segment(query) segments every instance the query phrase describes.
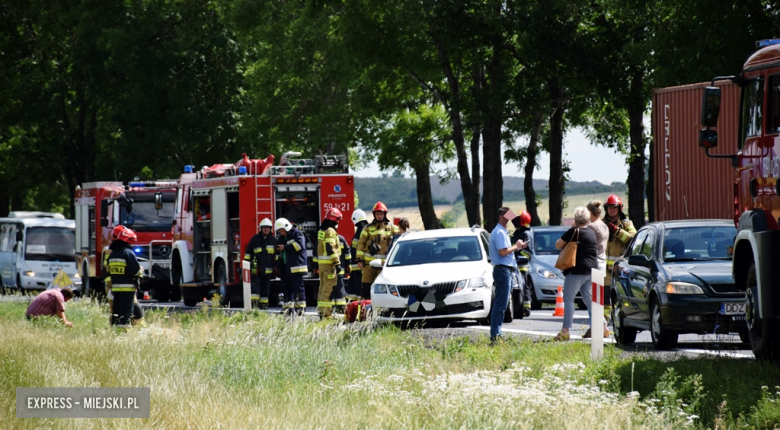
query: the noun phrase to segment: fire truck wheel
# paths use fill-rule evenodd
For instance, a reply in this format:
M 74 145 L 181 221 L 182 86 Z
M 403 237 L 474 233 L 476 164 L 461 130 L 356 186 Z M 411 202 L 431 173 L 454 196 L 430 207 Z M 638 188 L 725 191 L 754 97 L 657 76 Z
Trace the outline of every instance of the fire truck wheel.
M 171 272 L 171 300 L 177 302 L 181 300 L 182 291 L 181 290 L 181 286 L 183 275 L 183 271 L 181 267 L 181 263 L 179 255 L 175 253 L 173 261 Z
M 749 333 L 751 348 L 757 360 L 775 360 L 780 358 L 780 340 L 776 339 L 780 326 L 776 320 L 758 317 L 758 292 L 756 270 L 755 262 L 748 270 L 746 286 L 747 286 L 746 297 L 746 317 Z
M 198 297 L 197 288 L 183 288 L 183 300 L 185 306 L 194 306 L 203 299 L 202 297 Z

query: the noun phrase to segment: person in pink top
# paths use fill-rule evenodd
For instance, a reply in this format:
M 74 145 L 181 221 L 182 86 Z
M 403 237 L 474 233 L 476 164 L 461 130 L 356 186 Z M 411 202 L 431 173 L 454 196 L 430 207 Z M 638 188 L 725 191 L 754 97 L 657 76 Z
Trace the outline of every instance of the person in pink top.
M 58 289 L 54 288 L 40 293 L 31 303 L 28 307 L 26 313 L 27 319 L 33 319 L 42 316 L 56 316 L 60 318 L 66 327 L 73 327 L 73 323 L 67 320 L 65 313 L 65 303 L 74 297 L 73 290 L 68 288 Z

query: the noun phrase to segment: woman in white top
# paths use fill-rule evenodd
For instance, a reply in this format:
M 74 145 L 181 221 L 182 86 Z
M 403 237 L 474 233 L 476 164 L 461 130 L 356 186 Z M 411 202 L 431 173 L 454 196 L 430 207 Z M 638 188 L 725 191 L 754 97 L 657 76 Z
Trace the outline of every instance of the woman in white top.
M 606 274 L 606 249 L 609 236 L 609 230 L 606 224 L 602 221 L 603 215 L 603 206 L 601 201 L 597 200 L 591 200 L 586 206 L 590 214 L 590 222 L 586 228 L 593 230 L 596 236 L 598 269 L 602 272 Z M 606 320 L 604 320 L 604 333 L 605 339 L 610 334 L 608 329 Z M 587 338 L 591 337 L 591 331 L 589 328 L 582 338 Z
M 598 200 L 592 200 L 586 206 L 590 213 L 590 222 L 588 228 L 595 232 L 597 240 L 597 255 L 599 270 L 606 273 L 606 248 L 609 235 L 609 230 L 605 223 L 602 220 L 603 215 L 602 202 Z

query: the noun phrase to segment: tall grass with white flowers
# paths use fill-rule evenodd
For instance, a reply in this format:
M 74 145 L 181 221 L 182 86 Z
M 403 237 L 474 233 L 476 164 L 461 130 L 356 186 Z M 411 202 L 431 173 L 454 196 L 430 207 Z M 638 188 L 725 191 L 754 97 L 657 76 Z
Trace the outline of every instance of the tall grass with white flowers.
M 118 335 L 107 328 L 106 308 L 92 301 L 70 302 L 67 315 L 77 326 L 69 330 L 56 321 L 27 322 L 23 317 L 25 304 L 0 301 L 0 422 L 3 428 L 283 428 L 287 429 L 348 428 L 538 428 L 669 429 L 740 425 L 755 417 L 770 416 L 776 395 L 764 389 L 758 397 L 766 408 L 740 417 L 718 399 L 718 413 L 702 419 L 708 399 L 700 375 L 674 372 L 674 363 L 664 363 L 667 367 L 644 392 L 626 387 L 629 379 L 624 373 L 630 359 L 618 357 L 620 351 L 609 348 L 605 361 L 591 363 L 588 344 L 573 342 L 563 345 L 522 339 L 491 348 L 486 339 L 457 337 L 435 340 L 391 326 L 374 327 L 367 323 L 349 325 L 298 318 L 291 320 L 258 312 L 232 315 L 204 311 L 193 314 L 147 314 L 149 327 Z M 17 387 L 151 387 L 151 419 L 15 419 L 15 391 Z M 634 359 L 643 387 L 647 386 L 642 369 L 653 360 Z

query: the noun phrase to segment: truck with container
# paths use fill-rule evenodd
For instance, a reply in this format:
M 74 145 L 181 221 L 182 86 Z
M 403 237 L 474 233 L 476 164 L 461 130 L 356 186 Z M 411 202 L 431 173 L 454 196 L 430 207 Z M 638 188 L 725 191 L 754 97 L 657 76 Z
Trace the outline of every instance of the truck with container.
M 172 247 L 171 226 L 173 221 L 174 203 L 177 187 L 176 180 L 159 180 L 155 181 L 132 181 L 126 185 L 119 182 L 92 182 L 77 186 L 75 194 L 76 250 L 76 264 L 83 282 L 84 295 L 103 293 L 103 281 L 105 274 L 103 268 L 103 259 L 112 241 L 111 234 L 114 227 L 121 225 L 133 229 L 139 239 L 133 246 L 133 250 L 144 272 L 138 295 L 147 290 L 157 301 L 180 300 L 178 291 L 171 288 L 169 272 Z
M 7 217 L 0 218 L 0 291 L 5 292 L 17 291 L 23 294 L 29 290 L 46 290 L 61 272 L 66 274 L 72 282 L 72 289 L 77 292 L 81 291 L 82 281 L 77 272 L 75 261 L 75 222 L 64 218 L 61 213 L 25 212 L 11 212 Z
M 748 58 L 739 75 L 715 77 L 703 91 L 701 105 L 699 145 L 707 156 L 730 161 L 731 167 L 735 172 L 735 178 L 729 189 L 734 192 L 726 206 L 730 209 L 738 232 L 732 249 L 733 257 L 732 267 L 737 289 L 744 291 L 746 296 L 744 309 L 752 351 L 758 359 L 780 360 L 780 271 L 776 269 L 780 263 L 780 151 L 780 39 L 757 41 L 759 49 Z M 738 86 L 740 95 L 737 109 L 725 109 L 721 123 L 727 124 L 736 122 L 739 127 L 729 129 L 730 138 L 725 127 L 718 127 L 721 105 L 729 106 L 734 101 L 723 88 L 722 82 L 730 82 Z M 735 140 L 733 146 L 725 148 L 727 153 L 713 153 L 721 138 Z M 714 161 L 729 165 L 727 161 Z
M 244 154 L 241 160 L 232 164 L 218 164 L 195 171 L 191 166 L 186 166 L 178 182 L 172 231 L 174 240 L 170 276 L 175 289 L 180 287 L 185 305 L 190 306 L 219 294 L 224 305 L 237 306 L 243 303 L 241 265 L 244 255 L 244 246 L 258 231 L 258 225 L 266 217 L 273 222 L 280 217 L 286 218 L 305 234 L 309 271 L 303 278 L 309 305 L 315 305 L 318 282 L 314 261 L 317 229 L 327 208 L 336 207 L 344 214 L 338 232 L 350 241 L 354 233 L 351 215 L 354 208 L 354 177 L 348 173 L 347 156 L 319 155 L 312 159 L 293 159 L 301 153 L 290 152 L 283 155 L 278 166 L 273 165 L 274 155 L 263 160 L 251 159 Z M 272 284 L 271 305 L 275 298 L 274 289 L 278 290 L 279 284 L 277 279 Z

